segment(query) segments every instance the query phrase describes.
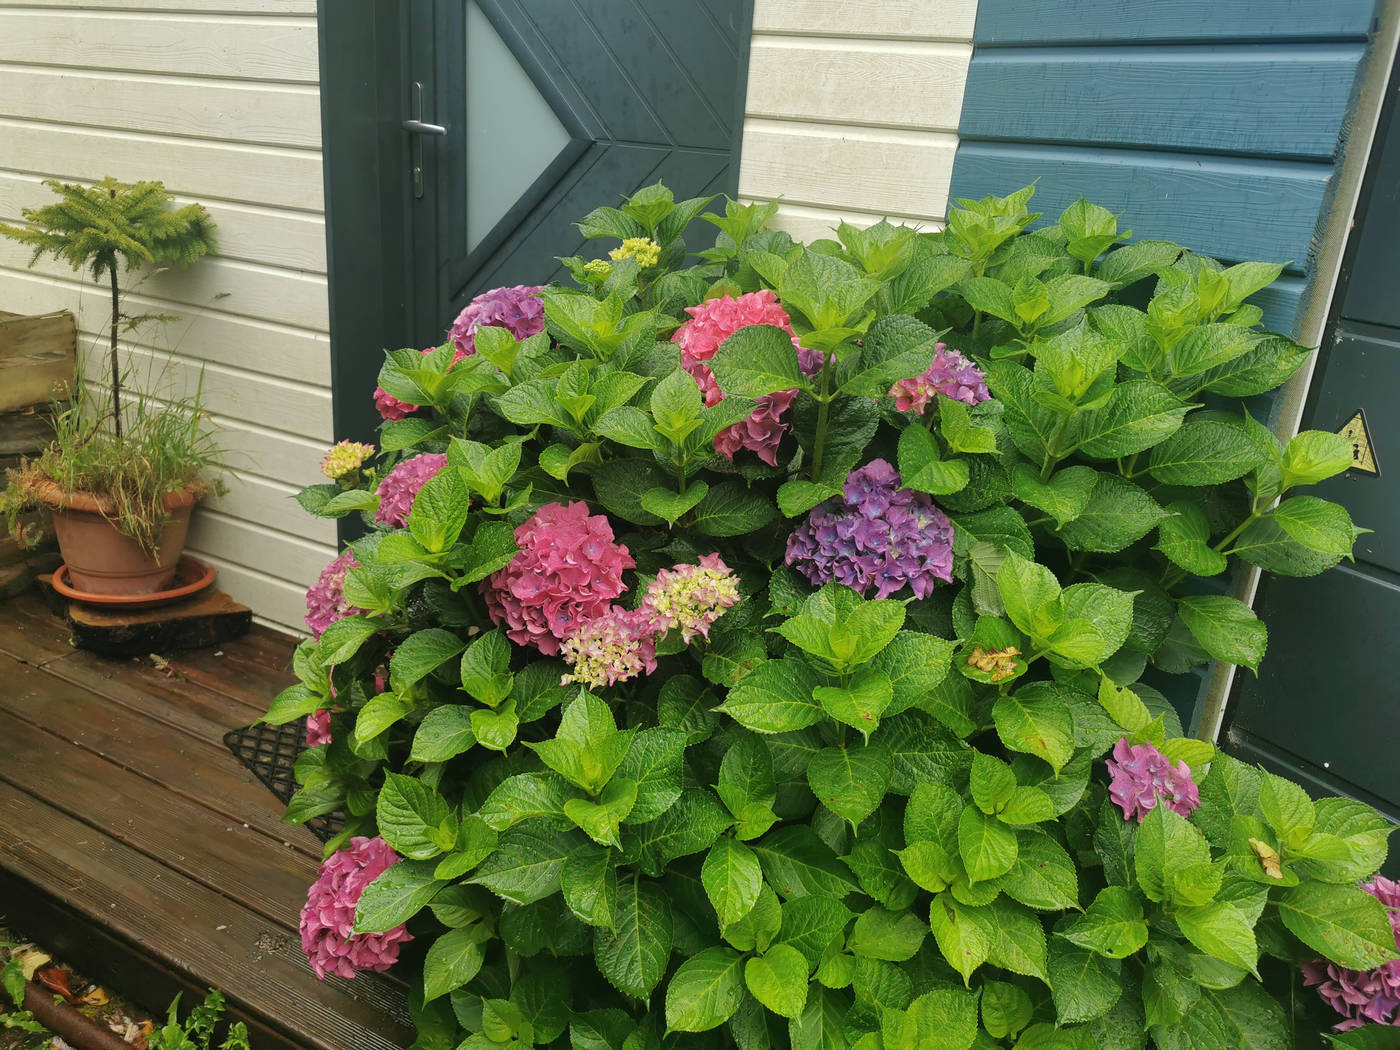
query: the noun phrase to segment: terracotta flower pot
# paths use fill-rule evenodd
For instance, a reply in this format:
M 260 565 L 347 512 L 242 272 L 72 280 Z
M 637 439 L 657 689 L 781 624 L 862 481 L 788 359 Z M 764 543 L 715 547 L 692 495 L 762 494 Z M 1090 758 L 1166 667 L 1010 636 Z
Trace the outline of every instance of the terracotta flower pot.
M 192 510 L 198 494 L 189 488 L 166 496 L 165 509 L 172 517 L 161 532 L 157 558 L 150 557 L 133 538 L 124 534 L 108 519 L 116 513 L 111 503 L 87 492 L 67 493 L 51 482 L 37 487 L 36 495 L 50 508 L 60 553 L 68 567 L 68 580 L 75 590 L 98 595 L 136 595 L 156 593 L 171 585 L 184 546 Z

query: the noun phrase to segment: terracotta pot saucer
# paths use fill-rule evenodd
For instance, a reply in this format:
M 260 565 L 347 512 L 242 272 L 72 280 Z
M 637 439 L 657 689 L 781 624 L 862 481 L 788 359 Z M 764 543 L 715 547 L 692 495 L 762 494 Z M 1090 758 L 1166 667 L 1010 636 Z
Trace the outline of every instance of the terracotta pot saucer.
M 181 555 L 171 585 L 164 590 L 140 595 L 104 595 L 77 590 L 69 582 L 69 570 L 66 562 L 53 573 L 52 584 L 55 591 L 64 597 L 87 604 L 111 608 L 142 609 L 172 603 L 196 594 L 212 586 L 216 577 L 215 568 L 189 555 Z

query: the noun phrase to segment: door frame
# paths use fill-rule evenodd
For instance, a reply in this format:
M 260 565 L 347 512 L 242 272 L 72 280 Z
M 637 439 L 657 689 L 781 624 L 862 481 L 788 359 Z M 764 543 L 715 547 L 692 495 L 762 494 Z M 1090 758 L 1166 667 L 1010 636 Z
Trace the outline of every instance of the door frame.
M 336 439 L 373 440 L 380 421 L 371 401 L 372 381 L 382 364 L 384 350 L 413 342 L 407 327 L 411 305 L 428 294 L 413 244 L 415 216 L 410 189 L 410 138 L 400 126 L 407 113 L 410 61 L 410 21 L 430 0 L 317 0 L 318 23 L 333 426 Z M 737 193 L 752 34 L 753 0 L 742 0 L 738 36 L 743 45 L 739 54 L 731 152 L 733 180 L 726 192 Z M 488 0 L 482 10 L 499 18 L 500 11 Z M 424 175 L 436 178 L 431 164 Z M 435 296 L 437 280 L 429 282 Z

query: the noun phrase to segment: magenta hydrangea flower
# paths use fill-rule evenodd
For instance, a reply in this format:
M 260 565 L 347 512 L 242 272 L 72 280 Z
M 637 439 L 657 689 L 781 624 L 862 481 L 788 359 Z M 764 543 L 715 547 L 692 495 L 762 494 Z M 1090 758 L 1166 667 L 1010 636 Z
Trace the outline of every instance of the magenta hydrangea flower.
M 344 596 L 344 580 L 349 569 L 360 567 L 351 550 L 347 550 L 325 567 L 317 581 L 307 592 L 306 599 L 307 614 L 306 623 L 314 638 L 318 639 L 330 625 L 341 619 L 362 613 L 366 611 L 349 605 Z
M 1350 970 L 1326 959 L 1318 959 L 1301 965 L 1305 986 L 1317 988 L 1319 995 L 1344 1019 L 1333 1028 L 1340 1033 L 1368 1024 L 1400 1026 L 1400 960 L 1389 962 L 1369 971 Z M 1371 882 L 1362 884 L 1362 888 L 1386 906 L 1396 943 L 1400 948 L 1400 884 L 1377 874 Z
M 424 484 L 446 465 L 447 456 L 440 453 L 425 453 L 400 462 L 380 482 L 377 490 L 380 500 L 375 516 L 375 521 L 394 529 L 405 527 L 418 493 Z
M 452 324 L 449 335 L 455 349 L 452 365 L 475 353 L 474 334 L 479 325 L 507 328 L 518 341 L 545 331 L 543 300 L 539 294 L 544 286 L 514 286 L 497 288 L 483 293 L 467 304 Z M 421 406 L 405 403 L 388 394 L 382 387 L 377 387 L 374 396 L 374 404 L 385 421 L 395 421 L 417 412 Z M 421 351 L 426 355 L 437 348 L 429 347 Z
M 326 710 L 318 710 L 307 717 L 305 725 L 305 741 L 308 748 L 329 744 L 332 740 L 330 718 L 330 712 Z
M 501 327 L 509 330 L 516 340 L 523 340 L 545 330 L 544 302 L 540 294 L 544 286 L 520 286 L 495 288 L 478 295 L 460 313 L 451 327 L 450 337 L 457 350 L 454 362 L 475 353 L 474 336 L 476 329 L 481 326 Z
M 333 854 L 322 863 L 318 879 L 309 889 L 307 902 L 301 912 L 300 931 L 303 950 L 318 978 L 323 979 L 329 972 L 348 979 L 360 971 L 386 971 L 397 961 L 401 943 L 413 939 L 402 924 L 383 933 L 353 934 L 356 907 L 365 888 L 381 874 L 401 859 L 384 840 L 376 838 L 353 837 L 346 848 Z
M 561 654 L 572 670 L 561 678 L 561 684 L 581 683 L 594 689 L 653 672 L 657 665 L 655 653 L 658 625 L 650 610 L 644 607 L 633 611 L 614 604 L 607 613 L 583 623 L 562 643 Z
M 897 381 L 888 392 L 888 396 L 895 398 L 897 410 L 922 415 L 929 404 L 939 395 L 973 406 L 990 399 L 991 395 L 986 385 L 984 372 L 961 352 L 940 342 L 935 345 L 935 354 L 927 370 L 919 376 Z
M 707 363 L 727 338 L 742 328 L 756 324 L 770 324 L 790 334 L 800 365 L 805 374 L 813 375 L 821 371 L 823 354 L 803 347 L 791 327 L 790 319 L 771 290 L 766 289 L 737 297 L 722 296 L 685 309 L 692 317 L 673 334 L 672 341 L 680 345 L 683 367 L 699 384 L 707 408 L 717 404 L 725 396 Z M 758 406 L 750 418 L 723 431 L 715 437 L 714 448 L 731 461 L 740 449 L 749 449 L 771 466 L 776 466 L 777 449 L 788 426 L 781 418 L 796 396 L 796 390 L 776 392 L 758 399 Z
M 506 626 L 506 636 L 521 646 L 533 646 L 546 655 L 554 655 L 581 624 L 608 613 L 610 603 L 626 589 L 621 578 L 623 572 L 636 566 L 626 546 L 615 543 L 609 520 L 604 515 L 590 515 L 585 502 L 547 504 L 514 531 L 520 551 L 506 567 L 487 578 L 481 586 L 493 622 Z
M 660 634 L 678 628 L 686 645 L 697 635 L 707 639 L 710 626 L 728 609 L 739 602 L 738 580 L 716 553 L 700 557 L 698 564 L 681 564 L 668 569 L 662 569 L 648 587 L 642 606 L 654 619 Z
M 873 590 L 877 598 L 887 597 L 907 585 L 918 598 L 926 598 L 939 581 L 951 582 L 953 565 L 953 532 L 951 522 L 926 494 L 901 488 L 901 474 L 883 459 L 876 459 L 848 475 L 842 494 L 814 508 L 788 539 L 785 562 L 804 574 L 817 587 L 834 580 L 866 595 Z
M 1125 819 L 1136 819 L 1140 824 L 1161 799 L 1173 812 L 1183 817 L 1189 816 L 1200 803 L 1199 790 L 1186 763 L 1179 760 L 1174 766 L 1165 755 L 1151 744 L 1129 745 L 1127 736 L 1117 741 L 1107 765 L 1111 778 L 1109 793 L 1111 801 L 1122 809 Z

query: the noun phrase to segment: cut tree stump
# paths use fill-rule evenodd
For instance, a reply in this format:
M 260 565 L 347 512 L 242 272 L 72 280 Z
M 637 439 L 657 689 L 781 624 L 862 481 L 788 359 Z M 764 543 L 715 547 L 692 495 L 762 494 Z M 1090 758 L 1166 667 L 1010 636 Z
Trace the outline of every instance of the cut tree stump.
M 252 626 L 251 611 L 219 590 L 211 590 L 174 604 L 148 609 L 105 608 L 68 601 L 64 613 L 71 627 L 73 645 L 110 657 L 139 657 L 218 645 L 246 635 Z

